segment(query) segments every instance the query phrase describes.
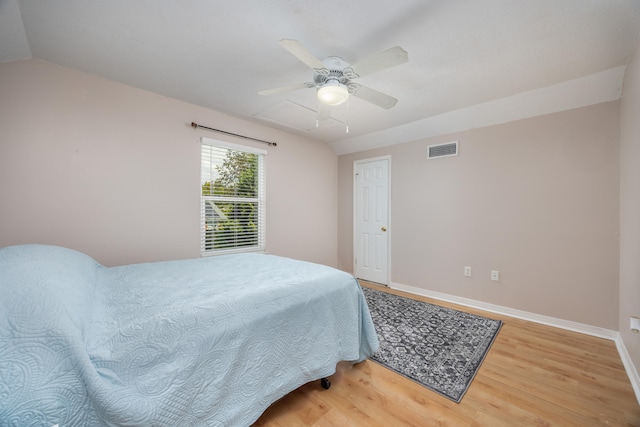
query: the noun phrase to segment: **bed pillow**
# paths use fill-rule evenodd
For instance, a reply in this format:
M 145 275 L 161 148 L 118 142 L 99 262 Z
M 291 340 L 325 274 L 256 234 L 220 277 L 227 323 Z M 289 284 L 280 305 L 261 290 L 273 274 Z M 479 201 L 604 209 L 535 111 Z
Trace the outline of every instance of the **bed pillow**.
M 65 330 L 70 325 L 83 334 L 85 324 L 90 320 L 92 302 L 94 295 L 97 269 L 101 267 L 99 263 L 87 255 L 77 251 L 56 246 L 40 245 L 21 245 L 0 248 L 0 315 L 0 324 L 3 330 L 13 329 L 16 333 L 29 335 L 46 332 L 52 334 L 56 330 Z

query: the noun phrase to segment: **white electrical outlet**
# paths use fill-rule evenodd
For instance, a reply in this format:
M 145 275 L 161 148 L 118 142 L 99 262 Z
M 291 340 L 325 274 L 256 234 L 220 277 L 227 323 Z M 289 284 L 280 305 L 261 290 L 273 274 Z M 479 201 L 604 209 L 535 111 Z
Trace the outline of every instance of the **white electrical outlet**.
M 471 267 L 469 266 L 465 266 L 464 269 L 464 276 L 467 277 L 471 277 L 472 273 L 471 271 Z
M 492 270 L 491 272 L 491 276 L 490 276 L 492 281 L 499 281 L 499 271 L 495 270 Z
M 635 333 L 640 333 L 640 318 L 632 316 L 630 318 L 630 330 Z

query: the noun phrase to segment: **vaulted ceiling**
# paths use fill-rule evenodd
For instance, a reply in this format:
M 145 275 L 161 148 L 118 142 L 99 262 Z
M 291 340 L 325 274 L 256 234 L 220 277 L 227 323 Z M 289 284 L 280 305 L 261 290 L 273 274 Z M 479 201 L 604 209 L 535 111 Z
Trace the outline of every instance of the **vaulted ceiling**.
M 0 0 L 0 62 L 35 58 L 68 67 L 329 143 L 339 154 L 611 100 L 620 98 L 624 68 L 640 36 L 640 0 L 547 0 L 525 1 L 503 0 L 321 0 L 249 0 L 235 1 L 203 0 L 55 0 Z M 332 110 L 330 119 L 316 123 L 318 104 L 314 89 L 304 89 L 267 96 L 257 94 L 261 90 L 313 81 L 313 71 L 279 44 L 280 39 L 296 39 L 318 60 L 335 55 L 352 64 L 393 46 L 401 46 L 410 56 L 406 63 L 361 77 L 357 82 L 399 99 L 396 106 L 386 110 L 355 97 Z

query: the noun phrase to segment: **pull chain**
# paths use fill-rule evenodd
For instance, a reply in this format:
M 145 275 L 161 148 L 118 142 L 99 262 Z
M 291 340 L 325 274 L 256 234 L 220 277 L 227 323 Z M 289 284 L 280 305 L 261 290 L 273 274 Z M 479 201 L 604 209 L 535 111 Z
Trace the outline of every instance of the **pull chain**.
M 349 99 L 347 99 L 346 104 L 346 128 L 345 128 L 347 135 L 349 132 Z

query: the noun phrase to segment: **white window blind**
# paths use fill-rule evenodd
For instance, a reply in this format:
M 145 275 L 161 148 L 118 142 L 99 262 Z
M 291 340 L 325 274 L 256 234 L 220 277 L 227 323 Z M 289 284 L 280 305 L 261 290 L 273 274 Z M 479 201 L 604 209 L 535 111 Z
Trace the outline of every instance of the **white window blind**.
M 201 146 L 201 252 L 203 256 L 219 253 L 265 250 L 265 157 L 266 151 L 203 138 Z

